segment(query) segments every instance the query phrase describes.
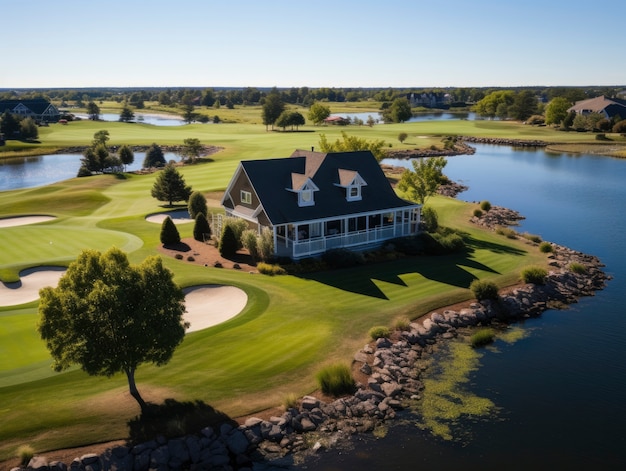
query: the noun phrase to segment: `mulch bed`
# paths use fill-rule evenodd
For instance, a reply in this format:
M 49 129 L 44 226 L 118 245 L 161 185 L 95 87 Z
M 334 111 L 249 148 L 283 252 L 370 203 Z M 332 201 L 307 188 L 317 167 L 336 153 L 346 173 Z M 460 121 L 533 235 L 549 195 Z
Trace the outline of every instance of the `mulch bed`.
M 228 259 L 221 256 L 215 245 L 198 241 L 192 238 L 185 238 L 178 244 L 165 246 L 161 245 L 158 249 L 161 254 L 168 257 L 174 258 L 182 256 L 182 261 L 196 265 L 214 267 L 221 263 L 221 268 L 230 269 L 238 269 L 249 272 L 251 271 L 256 272 L 256 265 L 249 254 L 245 249 L 238 251 L 234 257 Z

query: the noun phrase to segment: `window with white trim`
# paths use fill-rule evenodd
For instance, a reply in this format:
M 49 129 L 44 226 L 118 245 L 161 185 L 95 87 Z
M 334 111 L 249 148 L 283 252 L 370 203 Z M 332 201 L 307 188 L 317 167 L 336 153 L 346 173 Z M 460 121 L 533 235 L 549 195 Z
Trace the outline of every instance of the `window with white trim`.
M 251 204 L 252 202 L 252 196 L 251 192 L 243 190 L 241 190 L 240 195 L 240 197 L 241 203 L 246 204 Z

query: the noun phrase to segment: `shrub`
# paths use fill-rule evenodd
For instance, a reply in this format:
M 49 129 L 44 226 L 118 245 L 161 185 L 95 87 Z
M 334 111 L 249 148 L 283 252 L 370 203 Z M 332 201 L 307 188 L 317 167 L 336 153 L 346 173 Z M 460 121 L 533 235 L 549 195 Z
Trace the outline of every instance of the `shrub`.
M 364 264 L 365 260 L 363 254 L 359 252 L 354 252 L 344 248 L 337 249 L 331 249 L 322 254 L 321 258 L 330 268 L 346 268 Z
M 580 263 L 576 262 L 572 262 L 569 266 L 570 271 L 577 274 L 585 274 L 587 271 L 587 267 Z
M 187 261 L 191 262 L 195 261 L 195 258 L 192 256 L 188 256 L 187 259 Z
M 595 139 L 598 140 L 608 140 L 605 133 L 599 133 L 595 135 Z
M 615 124 L 612 129 L 612 132 L 615 133 L 622 134 L 626 134 L 626 119 L 623 119 Z
M 164 220 L 162 224 L 160 236 L 160 240 L 163 245 L 167 245 L 178 244 L 180 241 L 180 236 L 178 230 L 175 225 L 170 216 L 167 216 Z
M 523 237 L 526 239 L 536 243 L 540 243 L 541 241 L 541 237 L 537 235 L 531 234 L 526 232 L 522 234 L 522 238 Z
M 238 242 L 235 234 L 231 225 L 226 225 L 223 230 L 219 245 L 219 252 L 221 256 L 226 258 L 233 257 L 236 253 L 238 249 Z
M 495 331 L 490 328 L 483 328 L 474 333 L 471 337 L 470 340 L 472 347 L 476 348 L 487 345 L 493 342 L 495 338 Z
M 194 191 L 190 196 L 188 203 L 188 211 L 192 219 L 196 219 L 198 214 L 202 213 L 206 216 L 208 215 L 208 211 L 206 199 L 202 193 L 198 191 Z
M 421 215 L 425 230 L 428 232 L 436 232 L 439 226 L 438 220 L 438 216 L 436 210 L 429 206 L 423 208 Z
M 262 262 L 257 265 L 257 269 L 260 273 L 265 274 L 271 276 L 279 275 L 283 275 L 287 273 L 285 269 L 279 265 L 275 264 L 270 264 Z
M 177 260 L 181 260 L 183 259 L 183 255 L 179 253 L 178 252 L 175 256 L 175 257 Z
M 421 235 L 413 235 L 415 236 L 410 236 L 398 238 L 391 241 L 395 247 L 398 252 L 408 255 L 417 255 L 425 252 L 425 248 L 424 237 Z
M 211 238 L 211 229 L 205 214 L 199 211 L 195 218 L 195 222 L 193 232 L 193 236 L 195 240 L 205 242 Z
M 391 332 L 389 328 L 385 326 L 375 326 L 369 329 L 369 335 L 373 341 L 379 338 L 389 338 L 391 334 Z
M 473 215 L 478 218 L 481 218 L 483 214 L 483 211 L 481 209 L 477 208 L 473 210 Z
M 252 259 L 256 261 L 258 257 L 258 236 L 256 231 L 251 229 L 247 229 L 242 232 L 241 239 L 241 243 L 243 247 L 247 249 Z
M 350 368 L 344 364 L 337 363 L 332 365 L 327 366 L 317 373 L 317 380 L 321 389 L 324 394 L 328 394 L 334 396 L 339 396 L 352 393 L 355 388 L 355 382 L 352 377 Z
M 543 268 L 539 267 L 528 267 L 521 271 L 521 278 L 524 283 L 530 283 L 538 285 L 541 285 L 545 283 L 545 279 L 547 275 L 547 271 Z
M 258 255 L 260 259 L 266 261 L 270 260 L 273 256 L 274 249 L 273 234 L 272 230 L 266 227 L 267 228 L 263 228 L 257 240 L 257 247 Z
M 477 300 L 493 299 L 494 300 L 498 299 L 498 287 L 494 282 L 486 280 L 475 279 L 470 285 L 470 289 Z
M 407 138 L 408 136 L 408 134 L 404 132 L 400 132 L 402 133 L 399 133 L 398 138 L 399 142 L 403 143 Z
M 21 445 L 17 450 L 17 457 L 19 458 L 21 467 L 27 466 L 30 461 L 34 456 L 34 449 L 29 445 Z
M 410 319 L 407 317 L 402 317 L 398 319 L 397 319 L 394 324 L 394 328 L 395 330 L 404 331 L 408 331 L 410 328 Z
M 246 221 L 240 218 L 232 217 L 225 217 L 223 225 L 222 232 L 227 228 L 225 227 L 230 227 L 234 235 L 237 247 L 236 250 L 242 249 L 241 240 L 241 236 L 244 230 L 249 229 L 248 225 Z
M 299 399 L 297 395 L 293 393 L 290 393 L 285 396 L 283 403 L 285 409 L 297 408 Z
M 480 207 L 483 211 L 487 212 L 491 209 L 491 205 L 489 201 L 485 200 L 480 202 Z
M 432 234 L 430 238 L 427 242 L 427 252 L 430 254 L 441 255 L 450 253 L 459 252 L 465 249 L 465 244 L 462 237 L 458 234 L 452 231 L 439 231 L 439 232 Z
M 543 241 L 539 246 L 539 248 L 540 252 L 545 253 L 549 253 L 553 251 L 553 248 L 551 243 Z
M 495 231 L 498 234 L 503 235 L 510 239 L 515 239 L 517 236 L 517 232 L 514 230 L 508 227 L 502 226 L 498 226 Z

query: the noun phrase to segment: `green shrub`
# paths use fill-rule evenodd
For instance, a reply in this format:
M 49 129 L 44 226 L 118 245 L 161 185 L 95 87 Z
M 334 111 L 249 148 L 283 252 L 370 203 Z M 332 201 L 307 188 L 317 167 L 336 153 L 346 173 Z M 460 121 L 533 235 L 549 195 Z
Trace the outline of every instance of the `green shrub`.
M 260 273 L 265 274 L 271 276 L 279 275 L 283 275 L 287 274 L 286 270 L 282 267 L 280 265 L 261 262 L 257 264 L 257 269 Z
M 195 258 L 192 256 L 188 256 L 187 259 L 187 261 L 191 262 L 195 261 Z
M 545 253 L 549 253 L 553 251 L 553 248 L 551 243 L 544 241 L 539 246 L 539 248 L 540 252 Z
M 344 248 L 337 249 L 331 249 L 322 254 L 321 258 L 328 266 L 335 269 L 338 268 L 346 268 L 361 265 L 365 263 L 364 255 L 360 252 L 354 252 Z
M 421 213 L 422 222 L 426 231 L 429 232 L 435 232 L 439 228 L 438 217 L 436 210 L 429 206 L 424 207 Z
M 259 238 L 256 230 L 251 229 L 247 229 L 242 232 L 241 239 L 241 243 L 248 251 L 253 260 L 256 261 L 258 258 L 258 240 Z
M 395 330 L 404 331 L 408 331 L 410 328 L 410 319 L 405 316 L 398 319 L 394 322 L 394 328 Z
M 502 226 L 498 226 L 495 231 L 498 234 L 503 235 L 510 239 L 515 239 L 517 236 L 517 232 L 514 230 L 508 227 Z
M 475 279 L 470 285 L 469 289 L 471 290 L 474 296 L 478 300 L 492 299 L 494 300 L 498 299 L 498 288 L 496 284 L 492 281 L 486 280 Z
M 208 214 L 208 211 L 206 199 L 202 193 L 198 191 L 194 191 L 190 196 L 188 203 L 188 211 L 190 215 L 191 219 L 196 219 L 199 213 L 205 214 L 205 218 Z
M 203 242 L 210 240 L 211 236 L 211 229 L 205 214 L 200 212 L 195 216 L 195 220 L 193 232 L 193 236 L 195 240 Z
M 489 201 L 485 200 L 480 202 L 480 209 L 481 209 L 486 212 L 487 212 L 491 209 L 491 205 Z
M 20 461 L 20 465 L 24 467 L 27 466 L 30 461 L 34 456 L 34 449 L 29 445 L 21 445 L 17 450 L 16 454 Z
M 266 227 L 262 229 L 262 230 L 257 240 L 258 255 L 260 259 L 266 261 L 270 260 L 273 256 L 274 248 L 273 233 L 271 229 Z
M 175 257 L 177 260 L 181 260 L 183 259 L 183 255 L 179 253 L 178 252 L 175 256 Z
M 547 271 L 543 268 L 539 267 L 528 267 L 521 271 L 521 278 L 524 283 L 530 283 L 538 285 L 541 285 L 545 283 L 545 279 L 547 275 Z
M 398 136 L 398 140 L 402 143 L 407 139 L 408 135 L 408 134 L 404 132 L 400 132 Z
M 587 273 L 587 267 L 580 263 L 576 262 L 572 262 L 569 266 L 570 271 L 577 274 L 582 274 L 580 275 Z
M 394 239 L 391 241 L 397 251 L 406 255 L 417 255 L 421 254 L 425 252 L 425 242 L 424 237 L 421 233 L 417 235 L 404 237 Z
M 541 237 L 537 235 L 531 234 L 526 232 L 522 234 L 521 234 L 524 238 L 531 241 L 536 243 L 540 243 L 541 241 Z
M 471 337 L 470 340 L 472 347 L 476 348 L 487 345 L 493 342 L 495 338 L 495 331 L 491 328 L 483 328 L 474 333 Z
M 219 252 L 222 257 L 228 258 L 233 257 L 236 253 L 238 249 L 238 240 L 233 229 L 232 225 L 226 225 L 223 230 L 219 245 Z
M 439 255 L 463 251 L 465 248 L 465 244 L 462 237 L 458 233 L 445 231 L 441 231 L 436 233 L 432 234 L 431 243 L 427 245 L 427 250 L 429 254 Z
M 172 245 L 180 243 L 180 236 L 178 230 L 175 225 L 170 216 L 167 216 L 163 221 L 161 228 L 160 240 L 163 245 Z
M 297 408 L 299 400 L 298 396 L 297 395 L 293 393 L 288 393 L 284 399 L 283 404 L 285 408 L 286 409 Z
M 477 208 L 473 210 L 473 215 L 478 218 L 481 218 L 483 214 L 483 211 L 481 209 Z
M 352 377 L 350 368 L 344 364 L 338 363 L 324 367 L 317 375 L 317 380 L 321 389 L 324 394 L 328 394 L 334 396 L 339 396 L 354 393 L 355 386 L 355 382 Z
M 391 334 L 391 332 L 389 328 L 385 326 L 375 326 L 369 329 L 369 335 L 373 341 L 379 338 L 389 338 Z

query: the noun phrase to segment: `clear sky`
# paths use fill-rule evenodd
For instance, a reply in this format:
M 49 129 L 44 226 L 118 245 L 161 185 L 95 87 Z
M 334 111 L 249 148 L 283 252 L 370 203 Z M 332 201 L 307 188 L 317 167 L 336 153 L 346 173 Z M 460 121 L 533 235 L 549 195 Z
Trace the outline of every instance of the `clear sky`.
M 0 0 L 3 45 L 0 57 L 0 88 L 159 87 L 397 87 L 573 86 L 626 84 L 626 63 L 623 42 L 626 1 L 536 0 L 195 0 Z

